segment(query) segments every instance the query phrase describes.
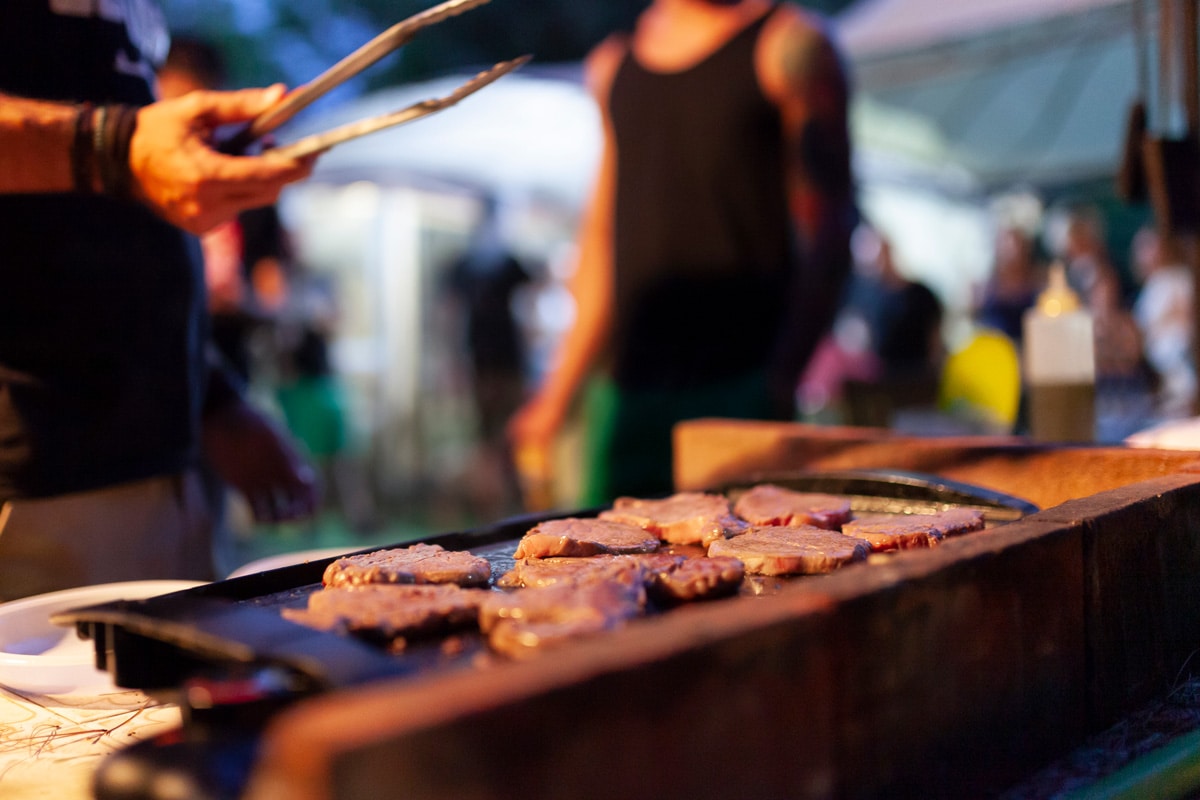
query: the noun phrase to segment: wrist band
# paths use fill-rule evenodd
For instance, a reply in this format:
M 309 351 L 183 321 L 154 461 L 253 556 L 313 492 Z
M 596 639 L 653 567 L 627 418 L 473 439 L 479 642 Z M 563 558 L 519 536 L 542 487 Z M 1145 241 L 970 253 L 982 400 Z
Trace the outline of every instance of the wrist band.
M 74 191 L 89 193 L 94 192 L 93 177 L 93 162 L 92 158 L 93 148 L 94 106 L 86 101 L 77 107 L 73 127 L 73 133 L 70 151 L 70 166 Z
M 93 140 L 93 149 L 102 190 L 105 194 L 122 199 L 132 198 L 132 176 L 129 164 L 129 148 L 137 123 L 138 108 L 124 105 L 105 105 L 97 110 Z

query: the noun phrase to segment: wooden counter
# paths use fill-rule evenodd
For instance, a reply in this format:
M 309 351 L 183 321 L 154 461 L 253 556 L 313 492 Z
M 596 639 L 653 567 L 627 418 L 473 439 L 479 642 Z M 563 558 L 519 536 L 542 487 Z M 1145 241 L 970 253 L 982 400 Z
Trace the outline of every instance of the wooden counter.
M 925 438 L 898 435 L 881 428 L 830 427 L 799 424 L 712 419 L 681 423 L 674 432 L 674 481 L 679 490 L 702 490 L 772 472 L 871 469 L 911 471 L 936 475 L 1014 495 L 1044 508 L 1137 482 L 1173 474 L 1200 472 L 1200 453 L 1114 446 L 1044 446 L 1019 437 L 971 437 Z
M 793 584 L 771 598 L 740 597 L 681 609 L 522 663 L 376 685 L 314 698 L 284 712 L 269 727 L 248 800 L 308 800 L 374 796 L 382 786 L 402 789 L 406 797 L 639 798 L 680 797 L 834 798 L 984 796 L 1031 773 L 1173 685 L 1200 644 L 1200 480 L 1195 454 L 1115 448 L 1041 448 L 1016 439 L 912 440 L 880 432 L 712 420 L 681 425 L 676 436 L 678 488 L 709 488 L 780 470 L 896 469 L 937 474 L 1032 500 L 1044 510 L 993 529 Z

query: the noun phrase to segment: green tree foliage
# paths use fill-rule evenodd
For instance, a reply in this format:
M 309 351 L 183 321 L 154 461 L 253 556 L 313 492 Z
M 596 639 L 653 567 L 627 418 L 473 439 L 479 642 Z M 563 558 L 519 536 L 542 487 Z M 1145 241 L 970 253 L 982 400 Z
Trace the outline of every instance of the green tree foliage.
M 164 0 L 171 28 L 212 40 L 226 57 L 232 85 L 260 85 L 280 80 L 293 85 L 308 79 L 392 24 L 435 3 L 422 0 L 310 0 L 302 4 L 286 0 Z M 597 3 L 568 0 L 495 0 L 487 5 L 428 29 L 401 51 L 368 70 L 356 88 L 363 91 L 480 67 L 529 52 L 540 63 L 577 61 L 609 31 L 627 28 L 648 0 L 606 0 Z
M 311 78 L 388 26 L 434 4 L 436 0 L 169 0 L 162 0 L 172 29 L 207 38 L 220 48 L 228 63 L 231 86 L 263 85 L 278 81 L 295 85 Z M 355 93 L 481 67 L 528 52 L 541 64 L 577 61 L 610 31 L 628 29 L 650 0 L 494 0 L 485 6 L 431 28 L 402 50 L 369 70 L 346 91 Z M 809 0 L 801 4 L 827 14 L 838 12 L 850 0 Z

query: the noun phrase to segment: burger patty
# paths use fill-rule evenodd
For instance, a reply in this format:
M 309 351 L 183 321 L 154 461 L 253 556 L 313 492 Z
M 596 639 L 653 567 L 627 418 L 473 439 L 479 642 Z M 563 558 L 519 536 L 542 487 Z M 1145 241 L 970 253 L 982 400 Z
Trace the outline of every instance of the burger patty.
M 946 538 L 985 529 L 985 523 L 982 512 L 978 509 L 961 507 L 947 509 L 932 515 L 937 518 L 941 530 Z
M 907 521 L 890 520 L 857 520 L 844 525 L 843 532 L 848 535 L 865 540 L 870 544 L 873 552 L 884 552 L 898 550 L 929 548 L 938 545 L 945 534 L 933 522 Z
M 870 552 L 870 543 L 854 537 L 810 526 L 768 526 L 753 528 L 747 533 L 729 539 L 712 542 L 708 551 L 710 557 L 728 556 L 741 560 L 747 573 L 771 576 L 826 573 L 850 563 L 865 560 Z
M 310 595 L 305 609 L 284 608 L 282 612 L 284 618 L 316 629 L 365 634 L 381 638 L 427 635 L 477 625 L 480 606 L 490 592 L 478 589 L 464 589 L 452 584 L 370 584 L 353 587 L 322 588 Z
M 577 585 L 615 580 L 627 584 L 645 583 L 648 569 L 642 558 L 649 559 L 655 556 L 598 555 L 590 557 L 557 557 L 519 559 L 513 568 L 495 581 L 496 586 L 502 588 L 543 588 L 556 585 Z
M 650 570 L 650 581 L 646 587 L 650 597 L 661 604 L 668 605 L 727 596 L 737 592 L 745 575 L 745 565 L 737 558 L 719 555 L 710 557 L 680 558 L 673 564 L 664 564 L 662 568 Z
M 514 558 L 582 557 L 609 554 L 650 553 L 659 548 L 659 542 L 656 536 L 632 525 L 600 519 L 584 518 L 568 518 L 541 522 L 522 537 L 514 553 Z
M 699 544 L 705 546 L 714 541 L 744 532 L 746 524 L 734 515 L 728 499 L 722 495 L 696 492 L 684 492 L 662 499 L 644 499 L 621 497 L 615 500 L 611 509 L 599 513 L 599 519 L 634 525 L 654 534 L 661 540 L 676 544 Z
M 451 551 L 435 545 L 421 543 L 403 548 L 387 549 L 339 558 L 327 566 L 323 576 L 323 584 L 327 587 L 360 586 L 370 584 L 455 584 L 461 586 L 486 586 L 491 578 L 491 567 L 487 560 L 465 551 Z
M 807 525 L 835 531 L 852 518 L 850 498 L 827 494 L 798 492 L 770 484 L 760 484 L 743 493 L 737 500 L 733 510 L 737 516 L 755 526 L 788 526 Z
M 540 588 L 559 585 L 583 585 L 597 582 L 616 581 L 628 584 L 642 582 L 650 598 L 663 605 L 668 605 L 729 595 L 737 591 L 744 576 L 744 568 L 739 560 L 724 557 L 710 558 L 703 555 L 692 557 L 677 554 L 653 553 L 642 555 L 605 555 L 583 558 L 549 558 L 518 561 L 514 568 L 497 579 L 496 586 L 504 588 Z
M 975 509 L 955 508 L 932 514 L 919 514 L 870 520 L 856 520 L 843 525 L 843 533 L 866 540 L 875 552 L 931 547 L 937 545 L 946 537 L 984 529 L 982 513 Z
M 510 592 L 492 592 L 484 601 L 479 610 L 479 626 L 488 638 L 489 647 L 495 651 L 514 658 L 524 658 L 556 645 L 584 636 L 618 628 L 642 614 L 645 607 L 646 595 L 642 583 L 628 584 L 617 580 L 582 584 L 558 584 L 537 589 L 521 589 Z

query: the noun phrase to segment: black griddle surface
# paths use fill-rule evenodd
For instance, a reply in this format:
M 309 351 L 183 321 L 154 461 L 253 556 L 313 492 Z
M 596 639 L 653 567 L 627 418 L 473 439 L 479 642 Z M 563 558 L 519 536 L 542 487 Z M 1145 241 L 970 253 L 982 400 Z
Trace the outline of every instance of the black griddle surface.
M 147 600 L 114 602 L 58 614 L 55 622 L 76 625 L 81 635 L 96 642 L 97 667 L 111 671 L 119 686 L 158 692 L 181 687 L 191 675 L 266 667 L 293 671 L 308 690 L 317 691 L 363 683 L 368 681 L 486 663 L 489 655 L 478 633 L 463 633 L 427 641 L 414 640 L 397 649 L 331 632 L 316 631 L 281 618 L 282 607 L 304 607 L 310 594 L 320 588 L 322 572 L 335 556 L 206 585 Z M 855 513 L 873 514 L 929 513 L 953 507 L 980 508 L 989 527 L 1016 519 L 1038 510 L 1026 501 L 981 488 L 914 473 L 855 471 L 834 473 L 757 474 L 745 482 L 713 489 L 735 499 L 740 492 L 756 484 L 771 483 L 795 490 L 849 496 Z M 442 534 L 421 540 L 453 550 L 467 550 L 490 561 L 494 580 L 514 567 L 513 553 L 520 538 L 539 521 L 570 516 L 594 516 L 599 509 L 517 517 L 471 531 Z M 747 576 L 739 593 L 743 596 L 768 596 L 799 580 L 817 580 L 820 576 L 785 578 Z M 387 549 L 374 546 L 359 552 Z

